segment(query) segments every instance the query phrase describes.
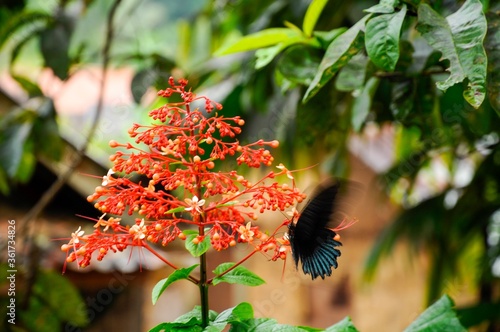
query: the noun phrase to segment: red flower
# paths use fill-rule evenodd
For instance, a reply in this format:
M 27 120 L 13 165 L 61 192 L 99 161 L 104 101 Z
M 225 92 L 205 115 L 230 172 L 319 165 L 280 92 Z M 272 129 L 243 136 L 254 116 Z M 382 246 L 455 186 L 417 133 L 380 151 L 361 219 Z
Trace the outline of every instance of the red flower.
M 215 250 L 223 250 L 240 242 L 250 243 L 258 251 L 274 251 L 274 257 L 282 257 L 287 243 L 261 232 L 257 222 L 257 214 L 270 210 L 288 210 L 306 197 L 295 186 L 292 172 L 281 164 L 277 165 L 279 172 L 271 171 L 259 181 L 253 184 L 235 169 L 228 171 L 217 170 L 220 162 L 232 158 L 240 168 L 243 164 L 255 168 L 271 166 L 274 160 L 269 148 L 276 148 L 280 142 L 262 140 L 242 146 L 235 136 L 240 134 L 244 121 L 239 117 L 225 117 L 219 114 L 223 106 L 203 96 L 198 96 L 186 89 L 187 80 L 180 80 L 177 84 L 170 78 L 170 87 L 157 93 L 160 97 L 171 98 L 175 95 L 181 98 L 181 102 L 170 102 L 150 112 L 150 116 L 155 122 L 150 126 L 134 124 L 128 132 L 138 145 L 119 143 L 111 140 L 110 147 L 122 148 L 109 158 L 114 164 L 101 183 L 87 199 L 105 214 L 96 221 L 95 229 L 92 234 L 84 236 L 80 228 L 62 248 L 68 255 L 67 262 L 76 262 L 82 267 L 89 265 L 93 253 L 97 251 L 99 261 L 110 251 L 120 251 L 129 246 L 138 246 L 154 251 L 147 242 L 166 245 L 177 238 L 186 239 L 186 235 L 180 230 L 195 226 L 202 231 L 194 240 L 201 241 L 208 235 L 212 246 Z M 104 219 L 107 214 L 120 215 L 141 214 L 133 226 L 123 226 L 119 217 Z M 131 174 L 141 175 L 147 182 L 133 182 Z M 193 108 L 200 100 L 205 109 Z M 277 176 L 288 183 L 277 183 Z M 116 173 L 123 174 L 119 178 Z

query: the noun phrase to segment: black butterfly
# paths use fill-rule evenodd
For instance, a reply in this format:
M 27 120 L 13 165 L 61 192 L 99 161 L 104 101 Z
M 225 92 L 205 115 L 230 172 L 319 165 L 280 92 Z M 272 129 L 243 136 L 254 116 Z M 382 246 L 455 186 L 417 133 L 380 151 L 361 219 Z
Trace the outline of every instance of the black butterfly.
M 332 274 L 332 267 L 337 268 L 338 265 L 337 260 L 341 253 L 337 248 L 341 246 L 341 242 L 334 239 L 336 232 L 331 229 L 327 228 L 327 224 L 332 220 L 332 216 L 336 211 L 337 204 L 336 200 L 341 186 L 344 187 L 344 182 L 338 182 L 333 184 L 329 184 L 318 192 L 301 213 L 299 218 L 295 224 L 293 221 L 289 224 L 289 230 L 288 235 L 296 268 L 300 259 L 302 263 L 302 269 L 305 274 L 310 274 L 313 280 L 319 276 L 323 279 Z

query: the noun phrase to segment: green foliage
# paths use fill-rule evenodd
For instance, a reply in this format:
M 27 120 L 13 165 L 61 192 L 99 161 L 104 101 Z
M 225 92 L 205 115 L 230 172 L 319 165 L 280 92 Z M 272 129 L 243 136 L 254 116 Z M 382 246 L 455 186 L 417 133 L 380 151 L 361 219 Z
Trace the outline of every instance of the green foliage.
M 239 284 L 249 286 L 258 286 L 264 284 L 264 280 L 259 277 L 244 267 L 240 265 L 234 268 L 231 268 L 236 264 L 229 262 L 220 264 L 213 272 L 217 275 L 212 282 L 214 286 L 222 282 L 225 282 L 233 284 Z M 230 269 L 232 270 L 226 273 L 224 272 Z
M 435 83 L 439 89 L 444 90 L 467 78 L 469 82 L 464 92 L 464 97 L 473 107 L 478 108 L 484 100 L 486 91 L 486 75 L 487 59 L 483 45 L 483 41 L 486 34 L 487 24 L 486 19 L 482 11 L 482 3 L 478 0 L 468 0 L 458 11 L 445 19 L 426 4 L 420 5 L 418 11 L 418 22 L 417 29 L 431 46 L 442 53 L 442 58 L 449 60 L 449 66 L 450 75 L 446 81 Z
M 204 328 L 201 325 L 201 309 L 198 305 L 190 312 L 180 317 L 171 323 L 162 323 L 150 330 L 150 332 L 187 331 L 219 332 L 225 330 L 229 325 L 229 331 L 289 332 L 314 331 L 341 332 L 354 332 L 358 331 L 349 317 L 345 318 L 341 321 L 325 329 L 320 329 L 303 326 L 295 326 L 280 324 L 273 319 L 267 318 L 254 318 L 253 308 L 249 303 L 243 302 L 232 308 L 226 310 L 219 314 L 211 311 L 209 317 L 210 324 Z M 407 332 L 414 331 L 466 331 L 466 329 L 461 325 L 453 308 L 453 301 L 447 296 L 443 296 L 418 317 L 405 331 Z
M 188 76 L 192 84 L 204 88 L 205 82 L 220 94 L 226 111 L 248 117 L 248 125 L 262 130 L 257 121 L 265 121 L 269 128 L 279 128 L 284 156 L 308 161 L 323 154 L 300 153 L 300 148 L 314 146 L 326 154 L 320 165 L 335 175 L 347 173 L 348 137 L 352 131 L 362 133 L 368 123 L 382 126 L 389 123 L 396 128 L 393 166 L 379 178 L 393 200 L 401 204 L 403 211 L 381 234 L 367 262 L 367 275 L 373 277 L 381 259 L 389 255 L 397 242 L 405 239 L 413 252 L 427 252 L 430 264 L 426 299 L 429 304 L 440 297 L 451 277 L 462 278 L 465 264 L 470 278 L 477 281 L 478 294 L 482 286 L 498 283 L 498 276 L 493 276 L 491 266 L 500 254 L 498 247 L 488 245 L 488 226 L 500 205 L 498 170 L 500 166 L 499 136 L 500 120 L 500 40 L 498 6 L 492 2 L 475 0 L 453 1 L 384 0 L 364 10 L 350 2 L 313 0 L 307 8 L 302 2 L 273 2 L 258 0 L 247 2 L 228 2 L 223 9 L 209 4 L 201 11 L 163 29 L 153 28 L 140 18 L 147 32 L 135 40 L 135 26 L 126 14 L 118 26 L 122 27 L 113 47 L 112 65 L 137 68 L 130 91 L 138 104 L 151 88 L 161 89 L 173 71 Z M 56 159 L 60 157 L 62 145 L 57 130 L 56 110 L 51 100 L 45 96 L 34 78 L 20 72 L 21 62 L 35 40 L 43 66 L 62 78 L 68 78 L 73 71 L 100 60 L 102 38 L 97 38 L 110 7 L 108 1 L 87 1 L 80 17 L 71 16 L 67 6 L 72 1 L 63 1 L 53 13 L 28 9 L 12 14 L 0 30 L 0 48 L 7 53 L 11 75 L 39 107 L 13 110 L 0 119 L 0 189 L 5 195 L 14 181 L 28 181 L 33 171 L 37 155 Z M 247 304 L 218 314 L 211 312 L 207 331 L 219 331 L 222 326 L 230 325 L 233 330 L 286 331 L 312 331 L 317 329 L 282 325 L 269 318 L 254 318 Z M 428 197 L 416 197 L 416 183 L 432 171 L 431 164 L 437 160 L 442 163 L 452 178 L 459 178 L 459 166 L 465 160 L 471 163 L 472 181 L 460 184 L 448 181 Z M 468 327 L 499 318 L 497 299 L 482 299 L 476 305 L 460 310 L 461 322 Z M 240 265 L 221 276 L 232 265 L 221 265 L 214 272 L 213 285 L 222 282 L 258 285 L 262 280 Z M 201 309 L 195 309 L 191 314 L 162 325 L 154 331 L 202 331 Z M 195 267 L 177 270 L 156 285 L 153 301 L 175 280 L 188 279 Z M 186 248 L 197 258 L 209 249 L 208 236 L 193 244 L 199 233 L 187 231 Z M 431 322 L 454 318 L 441 313 L 452 312 L 450 300 L 440 299 L 438 308 L 430 307 L 424 320 Z M 215 55 L 255 51 L 255 62 L 247 55 L 227 61 L 209 61 L 215 49 Z M 347 318 L 327 331 L 356 330 Z M 410 325 L 409 330 L 434 330 L 422 320 Z M 476 249 L 474 265 L 464 263 Z M 447 201 L 454 193 L 458 198 L 454 205 Z M 34 299 L 33 308 L 44 310 Z M 53 317 L 43 317 L 51 327 Z M 189 11 L 192 6 L 183 6 L 182 11 Z M 163 21 L 174 22 L 171 16 Z M 182 212 L 182 208 L 169 213 Z
M 411 324 L 403 332 L 429 331 L 467 331 L 461 324 L 456 314 L 453 310 L 453 302 L 449 297 L 445 295 L 431 306 L 423 313 Z
M 21 302 L 26 294 L 21 288 L 17 287 L 15 292 L 16 306 L 16 322 L 24 327 L 26 331 L 54 331 L 60 329 L 61 324 L 68 323 L 77 327 L 82 327 L 88 325 L 86 306 L 78 291 L 67 279 L 56 272 L 39 270 L 36 275 L 27 307 L 23 309 Z M 6 317 L 6 305 L 10 298 L 2 296 L 0 299 L 3 317 Z M 2 271 L 1 275 L 3 282 L 8 281 L 7 276 L 7 265 L 1 265 Z M 22 274 L 16 274 L 16 283 L 27 282 L 21 278 Z
M 379 179 L 390 196 L 402 205 L 402 213 L 383 231 L 367 261 L 366 276 L 373 277 L 381 259 L 391 253 L 396 243 L 404 239 L 409 243 L 411 252 L 427 252 L 430 262 L 426 303 L 430 304 L 442 295 L 450 279 L 475 282 L 485 304 L 494 303 L 495 295 L 481 293 L 480 288 L 498 286 L 498 275 L 493 275 L 492 264 L 500 256 L 499 243 L 491 243 L 488 227 L 500 207 L 500 198 L 498 177 L 500 124 L 499 29 L 498 4 L 476 0 L 467 0 L 460 3 L 382 0 L 354 17 L 351 7 L 349 25 L 329 14 L 335 12 L 322 2 L 312 2 L 305 15 L 303 30 L 306 35 L 317 36 L 321 21 L 305 23 L 307 17 L 329 17 L 328 30 L 339 32 L 330 40 L 318 40 L 315 50 L 322 58 L 314 70 L 314 61 L 298 61 L 294 58 L 312 59 L 311 46 L 298 43 L 290 47 L 274 47 L 264 63 L 257 61 L 258 67 L 275 64 L 275 75 L 282 91 L 291 91 L 301 94 L 303 105 L 297 106 L 295 128 L 290 129 L 295 135 L 288 137 L 287 144 L 296 145 L 300 142 L 325 149 L 332 157 L 320 162 L 334 174 L 339 174 L 347 142 L 347 131 L 362 132 L 368 122 L 381 126 L 389 123 L 396 129 L 393 165 Z M 426 181 L 428 188 L 433 188 L 433 181 L 424 178 L 432 173 L 436 160 L 450 173 L 448 179 L 426 197 L 419 196 L 416 185 Z M 471 181 L 460 182 L 463 160 L 470 162 Z M 485 314 L 484 320 L 494 321 L 499 315 Z M 256 51 L 258 60 L 264 53 L 263 48 Z M 318 14 L 319 3 L 325 13 Z M 473 270 L 465 268 L 472 265 L 479 267 Z M 334 87 L 329 83 L 335 78 Z
M 399 39 L 402 25 L 407 11 L 406 9 L 406 5 L 403 5 L 400 11 L 396 13 L 384 14 L 379 15 L 369 20 L 366 26 L 366 31 L 365 44 L 368 55 L 375 65 L 386 71 L 393 71 L 395 68 L 399 58 Z
M 337 38 L 333 40 L 326 50 L 323 59 L 320 64 L 317 73 L 310 84 L 304 96 L 303 101 L 306 102 L 313 96 L 344 66 L 361 50 L 363 46 L 365 23 L 372 15 L 367 15 Z
M 184 279 L 188 279 L 190 274 L 199 264 L 195 264 L 190 267 L 186 268 L 181 268 L 175 271 L 168 277 L 159 281 L 154 287 L 152 293 L 152 303 L 155 304 L 161 295 L 166 289 L 170 285 L 176 281 Z
M 34 170 L 36 162 L 35 156 L 43 156 L 51 160 L 59 160 L 62 154 L 62 138 L 59 136 L 54 105 L 51 99 L 45 98 L 37 100 L 39 107 L 38 109 L 18 109 L 9 113 L 4 117 L 0 119 L 0 167 L 11 180 L 22 182 L 28 182 Z M 39 89 L 29 83 L 25 83 L 35 95 L 38 94 Z M 24 82 L 22 78 L 17 78 L 21 81 Z
M 200 239 L 198 232 L 193 230 L 186 230 L 182 232 L 186 235 L 185 245 L 186 249 L 195 257 L 198 257 L 205 253 L 210 247 L 210 236 L 205 236 Z M 200 242 L 193 242 L 196 238 Z

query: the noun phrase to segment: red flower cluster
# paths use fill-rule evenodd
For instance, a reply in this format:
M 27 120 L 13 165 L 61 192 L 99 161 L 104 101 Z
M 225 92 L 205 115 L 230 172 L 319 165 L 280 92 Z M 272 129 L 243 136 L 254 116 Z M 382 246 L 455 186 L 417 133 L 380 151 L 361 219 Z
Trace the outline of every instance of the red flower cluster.
M 271 166 L 274 160 L 268 148 L 275 148 L 279 145 L 278 141 L 267 142 L 262 140 L 242 146 L 236 138 L 245 122 L 238 116 L 229 118 L 218 114 L 223 106 L 203 96 L 197 96 L 186 88 L 187 80 L 179 80 L 177 85 L 171 77 L 168 89 L 157 92 L 162 97 L 182 100 L 177 102 L 170 102 L 150 112 L 150 117 L 157 122 L 149 126 L 135 124 L 128 132 L 138 145 L 122 144 L 115 141 L 110 142 L 111 147 L 122 148 L 109 158 L 115 164 L 88 200 L 105 214 L 96 221 L 94 233 L 87 235 L 80 229 L 73 233 L 69 243 L 63 245 L 61 249 L 67 253 L 67 262 L 76 262 L 81 267 L 88 266 L 94 252 L 98 252 L 97 259 L 101 260 L 109 251 L 120 251 L 129 246 L 139 246 L 155 252 L 148 242 L 166 245 L 177 238 L 190 241 L 196 246 L 209 237 L 211 245 L 215 250 L 222 250 L 241 242 L 252 243 L 257 251 L 274 251 L 273 259 L 285 258 L 285 249 L 281 246 L 287 244 L 286 240 L 264 234 L 254 222 L 258 214 L 270 210 L 287 210 L 306 197 L 295 186 L 292 173 L 280 164 L 277 171 L 271 171 L 257 183 L 252 183 L 235 170 L 222 171 L 220 166 L 229 165 L 231 158 L 239 168 L 244 164 L 251 167 Z M 110 217 L 106 220 L 106 215 L 124 215 L 139 214 L 134 226 L 121 225 L 120 218 Z M 194 226 L 198 233 L 195 237 L 186 236 L 186 230 Z M 145 181 L 134 182 L 130 174 L 140 175 Z M 288 183 L 278 184 L 276 178 L 281 175 Z M 123 176 L 114 176 L 115 171 Z

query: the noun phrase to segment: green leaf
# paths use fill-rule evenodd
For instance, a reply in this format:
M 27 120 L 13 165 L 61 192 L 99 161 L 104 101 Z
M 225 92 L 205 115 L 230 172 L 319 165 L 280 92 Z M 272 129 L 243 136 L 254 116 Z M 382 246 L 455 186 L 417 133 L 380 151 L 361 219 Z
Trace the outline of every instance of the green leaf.
M 360 94 L 354 101 L 352 108 L 352 116 L 351 120 L 354 131 L 359 131 L 364 123 L 369 112 L 371 108 L 372 102 L 373 97 L 379 85 L 380 79 L 376 77 L 371 77 L 367 82 Z
M 388 14 L 382 14 L 371 19 L 367 22 L 366 27 L 365 43 L 367 52 L 372 62 L 383 70 L 390 71 L 394 71 L 397 62 L 399 58 L 399 41 L 402 24 L 406 14 L 406 5 L 403 5 L 401 9 L 398 13 Z
M 39 115 L 35 120 L 33 130 L 33 134 L 36 151 L 50 160 L 60 160 L 63 154 L 64 144 L 59 132 L 56 116 L 56 111 L 54 105 L 53 100 L 49 98 L 45 98 L 43 104 L 39 107 L 37 111 Z
M 10 191 L 8 179 L 7 175 L 2 167 L 0 167 L 0 193 L 4 195 L 4 196 L 8 196 L 10 193 Z
M 67 322 L 72 325 L 82 327 L 88 324 L 87 312 L 85 309 L 85 304 L 77 289 L 68 279 L 52 271 L 41 271 L 37 276 L 33 290 L 35 296 L 43 300 L 43 306 L 50 311 L 49 315 L 56 317 L 59 322 Z M 62 302 L 66 305 L 61 305 Z M 57 285 L 57 287 L 52 286 Z
M 315 26 L 319 17 L 328 1 L 329 0 L 313 0 L 306 11 L 305 16 L 303 23 L 303 31 L 306 36 L 311 37 Z
M 313 32 L 313 36 L 317 39 L 322 48 L 327 49 L 330 43 L 339 36 L 343 34 L 348 29 L 344 27 L 333 29 L 329 31 L 315 31 Z
M 40 46 L 43 58 L 46 66 L 52 69 L 52 70 L 56 76 L 63 80 L 67 78 L 70 65 L 69 48 L 71 33 L 68 29 L 68 26 L 62 21 L 57 21 L 54 26 L 41 32 L 40 37 Z
M 363 87 L 365 81 L 366 71 L 369 60 L 367 56 L 362 53 L 358 53 L 340 70 L 336 79 L 335 84 L 336 89 L 340 91 L 352 91 L 360 89 Z
M 179 323 L 186 323 L 190 321 L 194 318 L 201 324 L 201 319 L 202 321 L 201 314 L 201 306 L 198 305 L 193 308 L 193 310 L 187 313 L 182 315 L 175 320 L 174 322 Z M 214 321 L 218 314 L 215 311 L 211 310 L 209 312 L 209 321 Z
M 186 235 L 185 245 L 186 249 L 195 257 L 198 257 L 205 253 L 210 247 L 210 237 L 206 235 L 205 235 L 201 241 L 196 244 L 192 241 L 200 235 L 197 231 L 190 230 L 186 230 L 182 232 Z
M 223 47 L 215 52 L 215 55 L 219 56 L 234 53 L 248 51 L 270 46 L 289 40 L 291 38 L 296 38 L 302 35 L 294 30 L 286 28 L 270 28 L 243 37 L 234 43 L 230 45 Z
M 24 122 L 26 123 L 14 124 L 5 129 L 1 138 L 0 151 L 0 166 L 5 170 L 9 177 L 13 178 L 17 175 L 22 163 L 27 147 L 29 146 L 28 142 L 34 124 L 30 122 Z
M 356 332 L 358 331 L 353 324 L 351 319 L 349 318 L 351 317 L 346 317 L 341 321 L 329 327 L 324 331 L 327 332 Z
M 253 318 L 244 321 L 240 323 L 236 322 L 233 322 L 230 331 L 236 331 L 257 332 L 272 332 L 274 328 L 278 325 L 276 319 L 266 318 Z
M 453 309 L 453 302 L 446 294 L 423 312 L 420 316 L 405 329 L 404 332 L 441 331 L 452 331 L 456 332 L 463 331 L 467 331 L 460 323 L 455 311 Z
M 156 326 L 149 330 L 149 332 L 174 332 L 178 331 L 195 332 L 199 332 L 204 330 L 201 326 L 202 321 L 201 314 L 201 306 L 195 306 L 193 310 L 177 318 L 174 322 L 166 323 L 162 323 Z M 209 322 L 213 321 L 217 317 L 217 313 L 211 309 L 209 312 Z
M 213 322 L 213 324 L 219 325 L 224 323 L 225 325 L 234 323 L 239 322 L 253 318 L 254 314 L 252 306 L 248 302 L 243 302 L 232 308 L 226 310 L 222 312 L 217 316 Z
M 29 97 L 34 97 L 43 96 L 43 93 L 38 85 L 27 78 L 23 76 L 17 75 L 11 75 L 27 93 L 28 93 Z
M 412 80 L 406 80 L 399 82 L 394 82 L 392 86 L 392 95 L 391 102 L 389 107 L 393 115 L 396 120 L 401 121 L 405 119 L 411 112 L 413 108 L 414 98 L 414 84 Z
M 488 30 L 484 44 L 488 58 L 487 77 L 487 88 L 489 101 L 491 106 L 497 113 L 500 117 L 500 17 L 497 13 L 487 12 Z
M 53 21 L 53 17 L 49 14 L 44 12 L 32 11 L 34 12 L 21 12 L 13 16 L 0 30 L 0 49 L 6 41 L 13 37 L 16 31 L 25 28 L 31 29 L 25 32 L 26 36 L 31 35 L 33 30 L 37 30 L 41 25 L 45 25 L 49 22 Z
M 154 287 L 152 293 L 152 302 L 154 306 L 158 299 L 168 286 L 176 281 L 184 279 L 188 279 L 191 272 L 200 264 L 196 264 L 186 268 L 177 269 L 166 278 L 159 281 Z
M 386 14 L 394 13 L 395 9 L 395 7 L 399 4 L 399 0 L 381 0 L 380 3 L 362 11 L 369 13 L 373 13 Z
M 363 47 L 364 34 L 363 32 L 366 20 L 371 16 L 371 14 L 364 17 L 344 33 L 335 39 L 329 46 L 321 62 L 318 70 L 307 90 L 303 99 L 304 103 L 311 99 L 338 71 L 341 68 L 348 63 L 350 59 L 360 51 Z
M 288 49 L 278 61 L 277 68 L 286 79 L 292 82 L 305 85 L 309 84 L 314 76 L 318 65 L 321 60 L 320 56 L 317 50 L 310 47 L 296 46 Z
M 40 28 L 32 30 L 31 33 L 27 34 L 24 36 L 16 40 L 11 52 L 9 64 L 11 72 L 13 71 L 13 67 L 16 60 L 21 53 L 21 52 L 25 45 L 27 45 L 32 39 L 37 38 L 38 38 L 43 31 L 45 31 L 45 27 L 40 27 Z
M 167 214 L 171 214 L 179 212 L 181 212 L 185 211 L 186 207 L 184 206 L 179 206 L 181 207 L 174 208 L 169 210 L 164 213 Z
M 233 269 L 229 272 L 221 276 L 218 276 L 236 264 L 231 262 L 227 262 L 221 264 L 213 271 L 217 276 L 213 278 L 212 283 L 216 285 L 222 282 L 226 282 L 232 284 L 239 284 L 247 286 L 256 286 L 261 285 L 265 283 L 265 281 L 252 272 L 240 265 Z
M 470 327 L 478 325 L 486 321 L 492 321 L 500 319 L 500 302 L 492 303 L 484 303 L 484 302 L 469 307 L 457 309 L 456 311 L 462 325 L 466 327 Z
M 32 296 L 30 299 L 29 308 L 25 311 L 19 310 L 19 316 L 16 321 L 22 321 L 24 326 L 27 329 L 22 331 L 52 332 L 59 330 L 61 325 L 63 322 L 54 313 L 52 308 L 46 305 L 44 301 L 44 297 Z M 85 304 L 81 307 L 85 309 Z
M 291 45 L 298 43 L 305 40 L 302 35 L 297 37 L 291 38 L 286 41 L 282 42 L 270 47 L 258 49 L 255 54 L 257 59 L 256 60 L 255 69 L 259 69 L 262 68 L 268 64 L 282 51 Z
M 486 90 L 486 77 L 487 59 L 483 43 L 487 28 L 487 22 L 482 10 L 482 3 L 478 0 L 467 0 L 459 10 L 445 19 L 426 4 L 421 4 L 418 9 L 418 23 L 416 28 L 431 46 L 442 53 L 442 58 L 450 61 L 450 76 L 444 81 L 437 82 L 435 86 L 444 91 L 453 85 L 468 79 L 468 85 L 463 94 L 467 102 L 477 109 L 484 101 Z
M 162 323 L 150 329 L 149 332 L 174 332 L 178 331 L 191 332 L 199 332 L 203 331 L 203 328 L 201 327 L 201 323 L 197 323 L 196 319 L 192 318 L 191 321 L 189 321 L 185 323 L 177 323 L 173 322 L 167 323 Z
M 217 208 L 229 206 L 231 206 L 235 205 L 239 203 L 238 201 L 231 201 L 221 204 L 216 205 Z

